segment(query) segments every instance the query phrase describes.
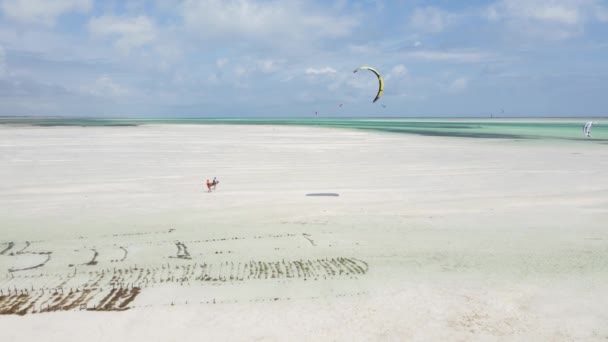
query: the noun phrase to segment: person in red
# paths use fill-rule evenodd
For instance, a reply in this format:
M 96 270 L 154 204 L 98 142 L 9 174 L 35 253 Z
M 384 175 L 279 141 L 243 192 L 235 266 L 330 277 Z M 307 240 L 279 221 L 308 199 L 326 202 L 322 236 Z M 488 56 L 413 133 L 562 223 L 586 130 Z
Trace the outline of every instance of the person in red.
M 211 192 L 211 188 L 212 184 L 208 179 L 206 182 L 207 189 L 208 187 L 208 192 Z

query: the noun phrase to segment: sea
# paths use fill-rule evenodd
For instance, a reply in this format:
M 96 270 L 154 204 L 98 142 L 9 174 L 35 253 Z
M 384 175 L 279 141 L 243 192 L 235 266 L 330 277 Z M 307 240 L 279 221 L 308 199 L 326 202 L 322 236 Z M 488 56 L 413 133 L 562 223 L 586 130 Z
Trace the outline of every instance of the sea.
M 249 125 L 273 125 L 326 127 L 375 131 L 426 136 L 439 136 L 443 137 L 489 139 L 574 141 L 608 145 L 608 119 L 562 118 L 408 118 L 248 118 L 198 118 L 168 119 L 110 118 L 25 117 L 1 117 L 0 121 L 1 125 L 63 126 L 134 126 L 154 124 Z M 584 136 L 583 127 L 588 120 L 594 122 L 591 132 L 591 137 Z

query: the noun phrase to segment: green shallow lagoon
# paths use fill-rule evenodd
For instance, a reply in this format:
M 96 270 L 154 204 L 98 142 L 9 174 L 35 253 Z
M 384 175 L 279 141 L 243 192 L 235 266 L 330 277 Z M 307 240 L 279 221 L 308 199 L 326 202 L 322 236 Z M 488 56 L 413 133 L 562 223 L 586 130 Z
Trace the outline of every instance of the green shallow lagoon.
M 601 121 L 592 127 L 592 137 L 588 138 L 583 135 L 582 129 L 584 124 L 589 119 L 558 119 L 550 118 L 528 119 L 481 119 L 477 118 L 465 119 L 457 119 L 435 118 L 431 119 L 381 118 L 377 119 L 369 118 L 257 118 L 219 119 L 141 119 L 71 118 L 29 118 L 0 118 L 0 124 L 21 125 L 48 126 L 134 126 L 150 124 L 228 124 L 251 125 L 288 125 L 325 127 L 357 129 L 428 136 L 459 137 L 486 139 L 507 139 L 585 141 L 608 144 L 608 119 L 605 124 Z

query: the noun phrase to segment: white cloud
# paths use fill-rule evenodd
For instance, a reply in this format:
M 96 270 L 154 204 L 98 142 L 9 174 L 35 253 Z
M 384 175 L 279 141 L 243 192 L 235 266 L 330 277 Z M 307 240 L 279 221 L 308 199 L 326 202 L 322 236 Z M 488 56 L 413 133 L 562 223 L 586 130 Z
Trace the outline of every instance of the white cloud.
M 329 67 L 315 68 L 310 67 L 305 70 L 306 75 L 307 74 L 312 75 L 334 74 L 337 72 L 334 68 Z
M 0 79 L 1 79 L 5 76 L 6 72 L 5 54 L 4 49 L 2 45 L 0 45 Z
M 348 36 L 356 24 L 355 20 L 349 17 L 333 15 L 326 9 L 316 9 L 311 7 L 309 3 L 297 0 L 291 1 L 271 1 L 223 0 L 184 0 L 182 7 L 182 14 L 186 27 L 196 34 L 206 37 L 233 37 L 254 38 L 271 42 L 280 41 L 281 43 L 318 38 L 334 38 Z
M 0 8 L 7 17 L 20 22 L 47 25 L 53 25 L 58 17 L 64 13 L 73 12 L 87 12 L 93 8 L 93 0 L 3 0 L 0 4 Z
M 538 0 L 534 1 L 524 0 L 501 0 L 498 4 L 493 6 L 490 12 L 490 18 L 499 19 L 503 16 L 542 21 L 550 21 L 570 25 L 578 24 L 582 19 L 581 6 L 586 1 L 560 0 Z
M 218 58 L 216 61 L 216 65 L 218 68 L 222 68 L 230 61 L 226 58 Z
M 454 92 L 460 92 L 465 90 L 468 86 L 468 79 L 463 77 L 454 80 L 449 84 L 448 89 L 449 91 Z
M 348 49 L 348 53 L 353 54 L 358 54 L 360 55 L 369 54 L 377 51 L 375 47 L 370 44 L 349 44 L 347 48 Z
M 485 18 L 491 21 L 501 21 L 506 23 L 508 29 L 523 36 L 530 37 L 544 38 L 552 40 L 560 40 L 579 35 L 584 31 L 585 24 L 592 20 L 608 21 L 608 14 L 605 19 L 602 15 L 602 7 L 599 0 L 537 0 L 533 1 L 525 0 L 501 0 L 487 8 L 484 14 Z
M 408 77 L 408 73 L 409 73 L 408 69 L 402 64 L 398 64 L 394 66 L 393 66 L 390 71 L 385 76 L 384 74 L 384 78 L 386 81 L 391 80 L 394 78 L 398 79 L 402 79 Z
M 280 70 L 285 61 L 277 59 L 255 59 L 248 57 L 244 57 L 231 63 L 232 67 L 232 75 L 238 80 L 236 80 L 239 86 L 245 86 L 243 78 L 244 78 L 257 73 L 260 74 L 269 74 L 274 73 Z M 223 60 L 220 59 L 220 64 L 225 65 Z
M 208 75 L 207 80 L 212 84 L 219 84 L 220 80 L 220 79 L 216 73 Z
M 484 10 L 482 12 L 484 18 L 491 21 L 497 21 L 501 19 L 501 15 L 498 10 L 498 6 L 499 5 L 495 4 L 490 6 Z
M 395 65 L 391 70 L 391 73 L 395 75 L 406 75 L 408 72 L 407 68 L 402 64 L 397 64 L 399 65 Z
M 93 18 L 89 21 L 88 26 L 90 32 L 95 35 L 100 36 L 111 36 L 118 37 L 116 41 L 116 46 L 123 51 L 128 51 L 132 48 L 141 47 L 153 41 L 156 36 L 156 29 L 153 21 L 146 16 L 128 17 L 104 16 Z
M 125 10 L 129 11 L 130 12 L 140 12 L 144 11 L 149 0 L 122 0 Z
M 281 64 L 281 61 L 271 60 L 272 59 L 267 59 L 265 60 L 258 60 L 256 63 L 257 69 L 265 73 L 270 73 L 278 70 L 279 68 L 279 64 Z
M 569 25 L 578 24 L 582 20 L 580 11 L 576 7 L 562 6 L 548 6 L 546 7 L 541 7 L 536 9 L 536 11 L 531 13 L 531 17 L 536 19 L 554 21 Z
M 600 6 L 599 5 L 596 9 L 596 19 L 602 22 L 608 22 L 608 8 Z
M 470 63 L 476 63 L 484 60 L 490 57 L 485 53 L 474 51 L 442 51 L 424 50 L 418 51 L 408 52 L 402 55 L 407 58 L 430 61 L 443 61 L 447 62 Z
M 418 47 L 422 45 L 423 44 L 419 41 L 415 41 L 414 43 L 414 47 Z
M 427 7 L 425 8 L 419 8 L 415 9 L 409 20 L 409 25 L 412 29 L 423 32 L 434 33 L 439 33 L 445 30 L 448 25 L 452 22 L 452 17 L 450 14 L 435 7 Z
M 95 96 L 104 97 L 123 97 L 128 95 L 132 95 L 132 91 L 125 87 L 119 84 L 114 81 L 107 75 L 103 75 L 96 79 L 92 85 L 83 87 L 84 92 Z
M 245 66 L 241 65 L 236 65 L 233 69 L 234 74 L 238 77 L 240 77 L 244 76 L 250 72 L 250 69 Z

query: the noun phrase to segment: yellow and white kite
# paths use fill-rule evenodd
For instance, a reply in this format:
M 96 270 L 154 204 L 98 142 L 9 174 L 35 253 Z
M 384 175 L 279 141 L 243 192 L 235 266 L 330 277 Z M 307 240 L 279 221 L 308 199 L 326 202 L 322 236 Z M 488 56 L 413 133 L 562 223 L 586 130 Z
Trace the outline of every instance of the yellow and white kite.
M 379 88 L 376 96 L 372 103 L 374 103 L 382 96 L 384 88 L 384 83 L 382 78 L 380 74 L 377 70 L 372 67 L 368 66 L 362 66 L 352 71 L 356 74 L 358 70 L 368 70 L 372 72 L 377 76 L 379 83 Z

